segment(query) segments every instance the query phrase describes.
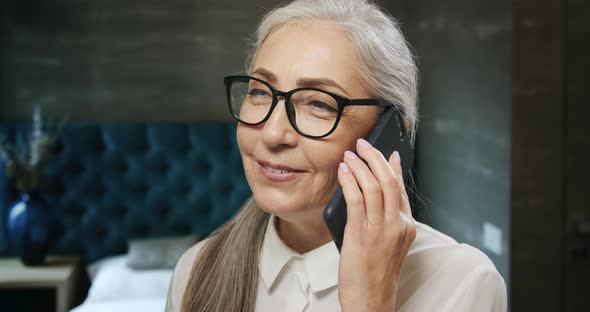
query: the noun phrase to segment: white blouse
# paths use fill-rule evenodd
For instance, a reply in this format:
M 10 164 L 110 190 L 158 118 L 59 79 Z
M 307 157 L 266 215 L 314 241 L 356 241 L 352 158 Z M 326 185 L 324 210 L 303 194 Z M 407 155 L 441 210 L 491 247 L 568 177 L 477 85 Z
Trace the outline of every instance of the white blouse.
M 396 298 L 396 312 L 440 311 L 445 312 L 503 312 L 507 310 L 507 298 L 505 282 L 488 257 L 477 249 L 466 244 L 462 244 L 422 223 L 416 222 L 417 233 L 416 238 L 410 248 L 401 273 Z M 339 253 L 334 243 L 330 242 L 304 254 L 300 254 L 288 247 L 279 237 L 275 225 L 276 218 L 273 214 L 268 224 L 260 256 L 259 268 L 260 272 L 256 305 L 256 312 L 316 312 L 341 311 L 338 299 L 338 279 Z M 166 312 L 175 312 L 180 311 L 182 297 L 196 256 L 206 240 L 200 242 L 187 251 L 177 263 L 169 291 L 166 308 Z

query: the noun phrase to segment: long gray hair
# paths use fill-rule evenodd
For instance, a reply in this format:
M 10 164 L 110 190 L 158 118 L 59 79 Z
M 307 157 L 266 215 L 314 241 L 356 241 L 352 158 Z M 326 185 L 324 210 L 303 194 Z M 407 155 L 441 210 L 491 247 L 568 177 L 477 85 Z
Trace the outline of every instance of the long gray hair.
M 249 72 L 256 57 L 256 51 L 271 33 L 286 24 L 296 22 L 328 21 L 340 27 L 348 33 L 359 61 L 359 68 L 363 85 L 376 97 L 398 106 L 409 126 L 408 130 L 413 145 L 418 122 L 417 96 L 418 76 L 414 58 L 399 28 L 397 21 L 369 0 L 298 0 L 272 10 L 264 16 L 255 34 L 246 66 Z M 259 254 L 270 215 L 259 208 L 251 197 L 233 218 L 210 235 L 210 239 L 203 247 L 193 265 L 191 274 L 183 296 L 182 311 L 255 312 L 259 275 L 258 266 Z

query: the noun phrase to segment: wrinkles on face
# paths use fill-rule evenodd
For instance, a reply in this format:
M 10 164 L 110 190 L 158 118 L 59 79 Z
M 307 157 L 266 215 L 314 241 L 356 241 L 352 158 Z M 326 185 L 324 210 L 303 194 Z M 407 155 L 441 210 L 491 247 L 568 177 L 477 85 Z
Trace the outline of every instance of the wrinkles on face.
M 302 222 L 323 223 L 321 215 L 325 206 L 338 185 L 337 176 L 337 168 L 342 159 L 344 151 L 354 148 L 356 139 L 367 134 L 374 124 L 378 108 L 369 106 L 347 107 L 335 131 L 327 137 L 320 139 L 311 139 L 299 135 L 289 124 L 282 97 L 266 123 L 258 126 L 248 126 L 241 124 L 237 128 L 238 142 L 243 160 L 245 173 L 256 200 L 261 209 L 279 216 L 284 219 Z M 309 79 L 329 79 L 345 90 L 347 95 L 333 85 L 317 86 L 324 90 L 352 98 L 371 98 L 370 94 L 363 86 L 356 63 L 356 58 L 348 35 L 338 27 L 328 23 L 291 23 L 272 32 L 256 53 L 252 69 L 255 76 L 272 84 L 276 89 L 287 91 L 300 87 L 299 82 Z M 272 182 L 261 173 L 258 163 L 260 160 L 276 163 L 305 171 L 298 178 L 288 182 Z
M 335 80 L 349 92 L 348 96 L 365 97 L 369 95 L 365 88 L 359 84 L 360 76 L 356 64 L 357 60 L 351 43 L 346 33 L 335 25 L 328 23 L 316 22 L 318 23 L 291 23 L 277 29 L 267 38 L 256 53 L 253 65 L 253 72 L 258 68 L 271 69 L 278 79 L 275 83 L 275 88 L 285 91 L 299 87 L 297 80 L 301 78 L 313 78 L 323 77 Z M 327 87 L 326 90 L 337 94 L 342 93 L 335 88 Z

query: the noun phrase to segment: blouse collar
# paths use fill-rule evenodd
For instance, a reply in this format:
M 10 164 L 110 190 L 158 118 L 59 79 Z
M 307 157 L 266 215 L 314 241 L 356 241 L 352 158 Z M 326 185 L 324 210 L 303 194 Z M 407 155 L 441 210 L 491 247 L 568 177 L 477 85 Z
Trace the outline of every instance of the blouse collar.
M 316 292 L 338 285 L 339 253 L 333 241 L 331 241 L 315 249 L 303 254 L 300 254 L 289 247 L 280 239 L 276 227 L 276 217 L 271 214 L 266 230 L 260 256 L 259 269 L 262 278 L 268 290 L 272 288 L 278 276 L 283 269 L 292 258 L 298 258 L 302 260 L 305 268 L 312 292 Z

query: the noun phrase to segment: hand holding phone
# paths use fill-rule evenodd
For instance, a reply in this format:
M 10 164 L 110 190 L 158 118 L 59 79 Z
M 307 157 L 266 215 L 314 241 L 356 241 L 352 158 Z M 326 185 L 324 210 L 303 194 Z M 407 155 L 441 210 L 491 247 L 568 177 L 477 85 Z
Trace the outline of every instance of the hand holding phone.
M 401 159 L 401 164 L 404 180 L 409 179 L 410 172 L 413 162 L 414 155 L 412 146 L 406 131 L 401 115 L 396 107 L 392 106 L 387 106 L 369 135 L 366 139 L 387 158 L 395 151 L 399 152 Z M 342 193 L 342 189 L 339 186 L 335 193 L 324 211 L 324 220 L 328 227 L 339 251 L 341 250 L 347 218 L 346 202 Z

